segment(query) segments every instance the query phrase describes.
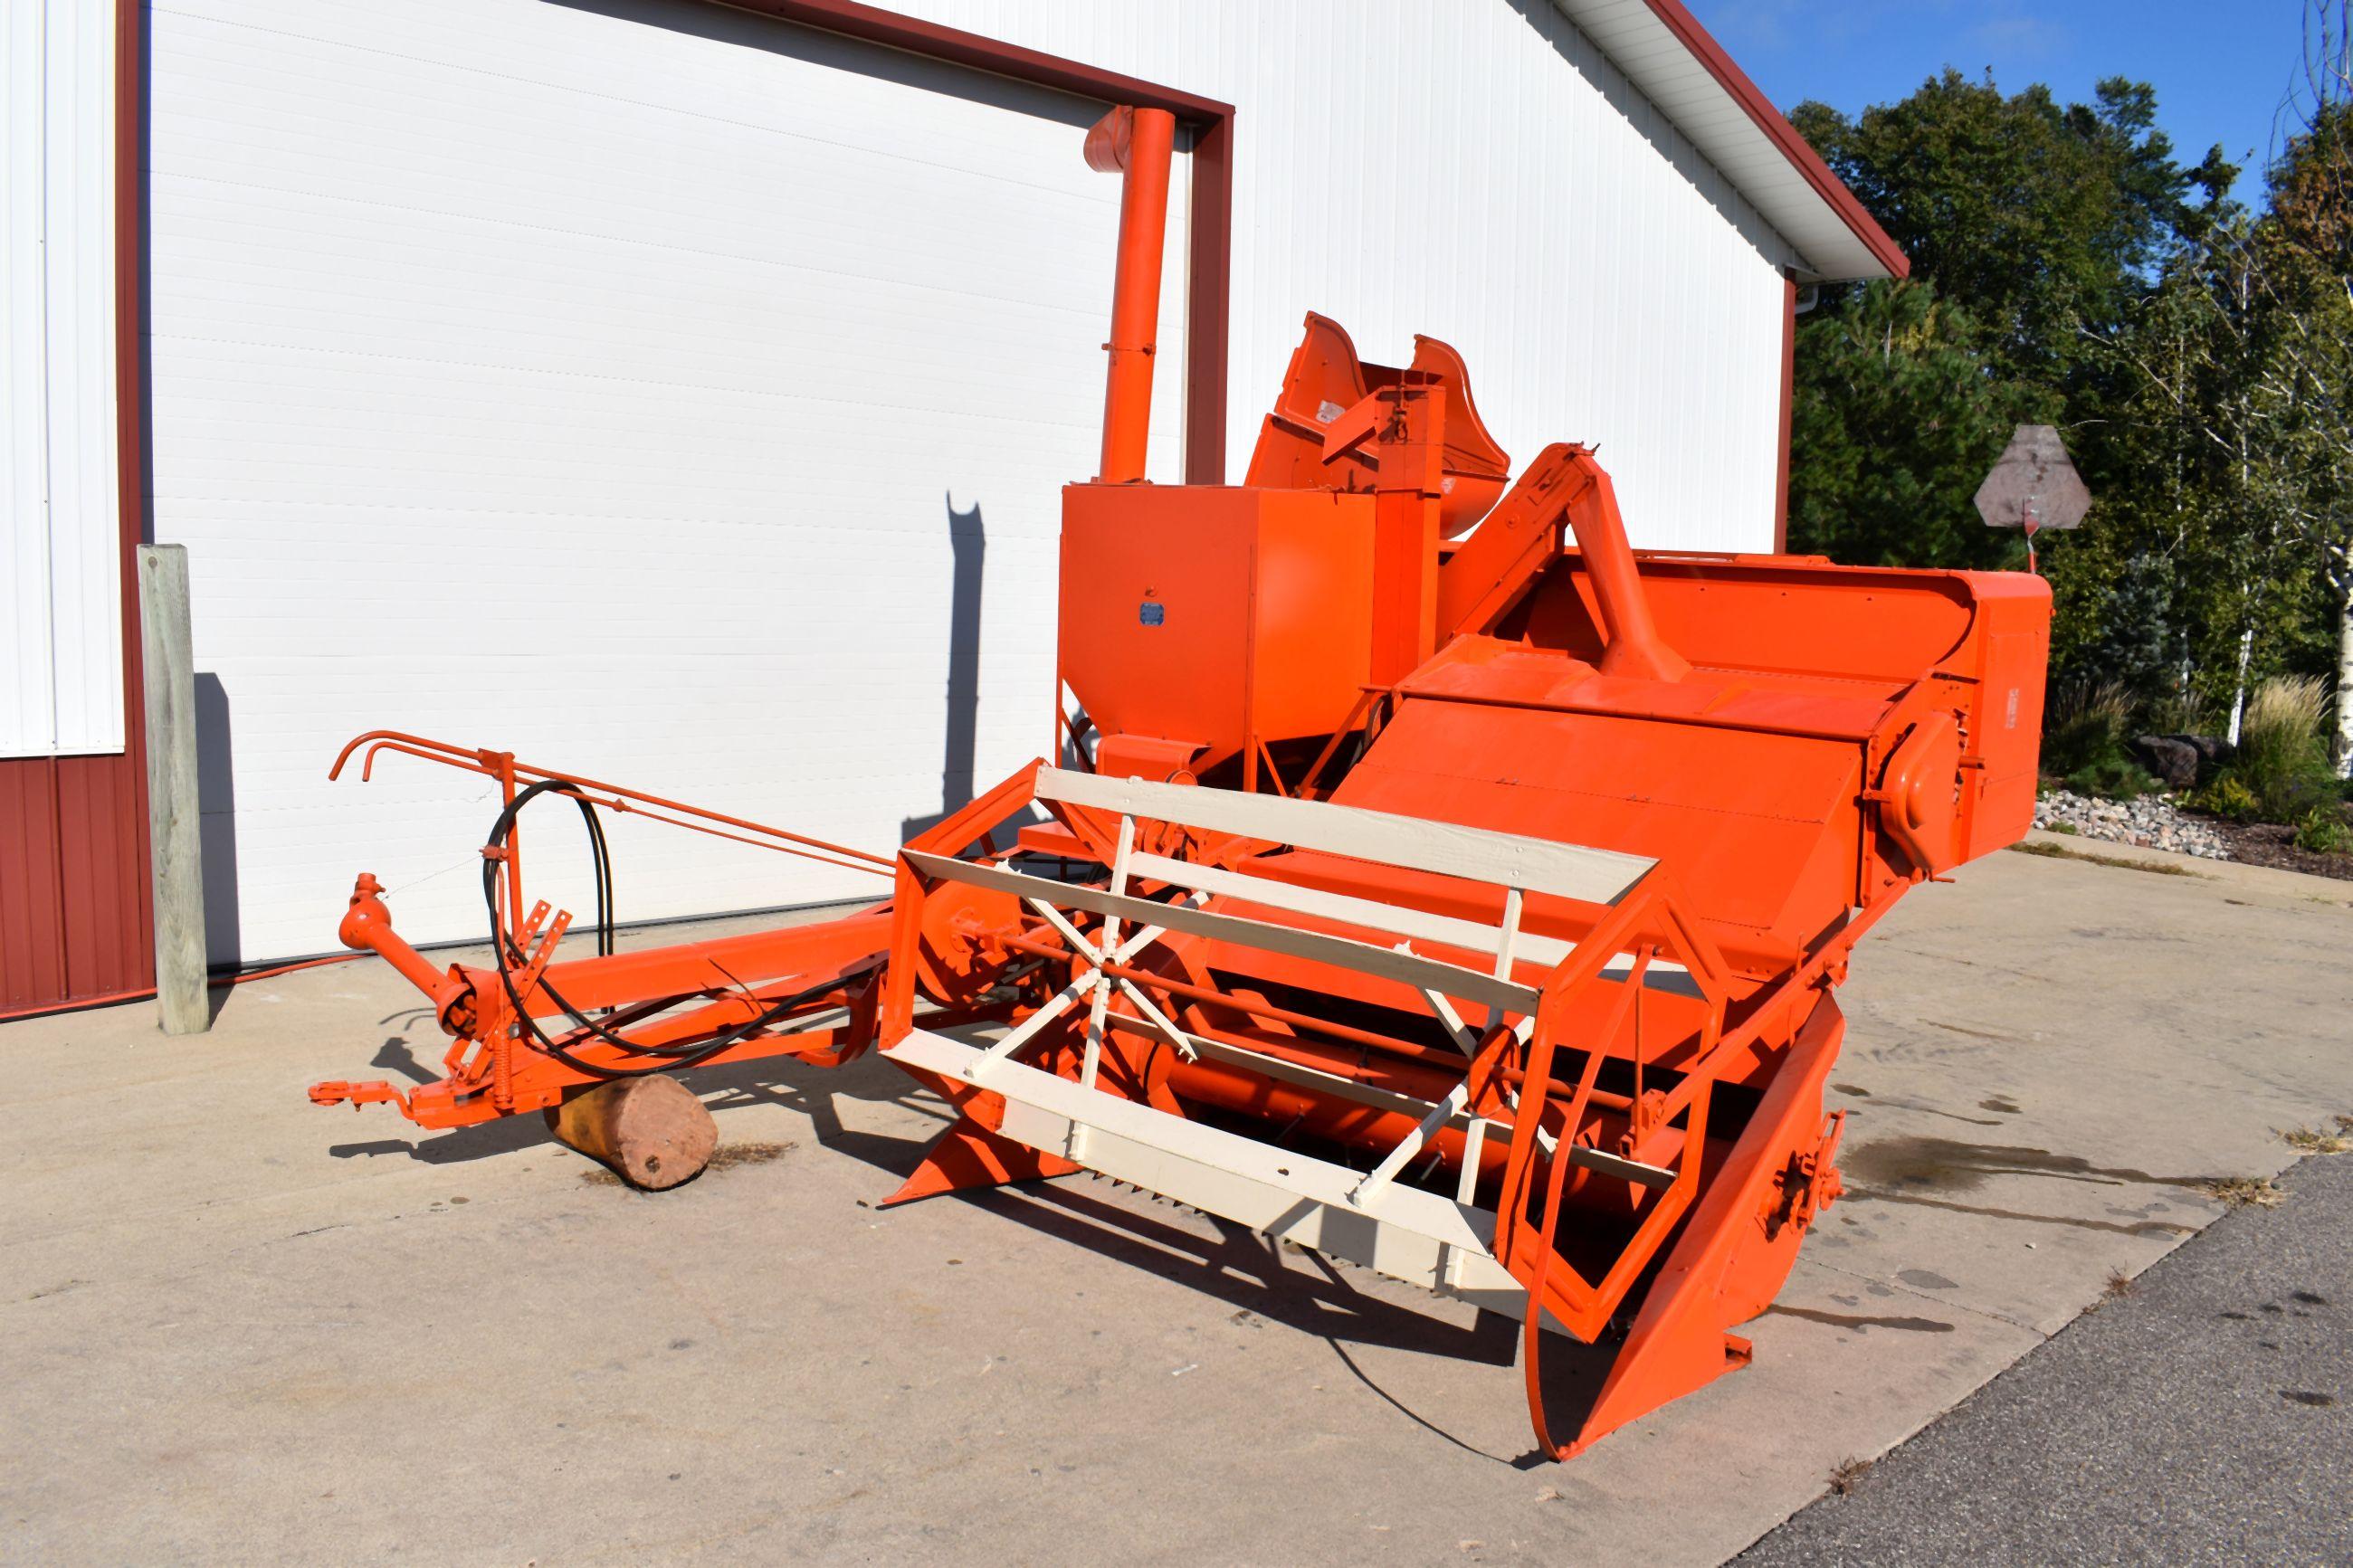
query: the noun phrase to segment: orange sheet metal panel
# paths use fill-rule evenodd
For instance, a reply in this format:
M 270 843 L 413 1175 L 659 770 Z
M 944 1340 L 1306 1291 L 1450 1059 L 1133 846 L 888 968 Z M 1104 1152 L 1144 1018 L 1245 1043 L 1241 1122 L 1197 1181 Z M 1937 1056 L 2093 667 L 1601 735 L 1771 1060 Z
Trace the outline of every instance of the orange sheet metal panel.
M 1461 637 L 1401 685 L 1398 711 L 1335 795 L 1340 803 L 1656 857 L 1677 880 L 1735 963 L 1757 973 L 1785 967 L 1854 907 L 1917 875 L 1937 873 L 2019 837 L 2032 812 L 2049 612 L 2046 584 L 2015 574 L 1857 570 L 1813 563 L 1759 563 L 1725 559 L 1645 560 L 1641 572 L 1663 632 L 1697 667 L 1676 683 L 1614 679 L 1593 668 L 1599 643 L 1591 586 L 1572 557 L 1552 571 L 1504 626 L 1550 647 L 1482 637 Z
M 1266 742 L 1327 734 L 1345 720 L 1366 680 L 1370 645 L 1373 500 L 1367 495 L 1238 488 L 1076 485 L 1067 488 L 1061 547 L 1060 659 L 1063 678 L 1103 732 L 1189 742 L 1216 752 L 1238 750 L 1250 733 Z
M 1978 601 L 2004 574 L 1836 566 L 1810 559 L 1647 554 L 1637 555 L 1641 580 L 1661 637 L 1695 667 L 1819 674 L 1840 680 L 1907 685 L 1950 654 L 1970 635 Z M 1516 613 L 1502 618 L 1497 634 L 1515 638 L 1524 629 L 1535 643 L 1597 662 L 1602 641 L 1581 562 L 1572 552 L 1553 566 Z
M 1409 698 L 1334 796 L 1340 804 L 1655 857 L 1672 872 L 1736 966 L 1767 971 L 1793 963 L 1800 947 L 1846 908 L 1854 886 L 1862 744 L 1626 717 Z
M 2039 755 L 2051 621 L 2050 593 L 2046 580 L 2020 574 L 1971 574 L 1980 603 L 1978 723 L 1971 736 L 1971 753 L 1981 764 L 1976 808 L 1970 818 L 1962 858 L 1973 858 L 2020 840 L 2031 826 L 2039 780 Z

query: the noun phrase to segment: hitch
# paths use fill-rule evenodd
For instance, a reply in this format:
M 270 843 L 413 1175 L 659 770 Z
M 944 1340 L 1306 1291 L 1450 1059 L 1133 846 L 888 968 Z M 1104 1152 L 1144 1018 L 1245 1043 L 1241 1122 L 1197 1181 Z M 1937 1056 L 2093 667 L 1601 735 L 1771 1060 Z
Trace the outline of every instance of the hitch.
M 407 1098 L 386 1080 L 325 1080 L 311 1085 L 307 1093 L 313 1104 L 329 1107 L 348 1103 L 355 1110 L 371 1103 L 392 1103 L 407 1110 Z

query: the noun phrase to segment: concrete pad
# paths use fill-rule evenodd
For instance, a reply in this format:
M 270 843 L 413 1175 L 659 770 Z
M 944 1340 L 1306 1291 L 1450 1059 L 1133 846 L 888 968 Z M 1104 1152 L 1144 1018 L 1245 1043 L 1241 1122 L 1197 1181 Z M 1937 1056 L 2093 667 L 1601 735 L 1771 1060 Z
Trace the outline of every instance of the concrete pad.
M 1567 1467 L 1529 1464 L 1514 1329 L 1090 1178 L 876 1213 L 943 1113 L 884 1062 L 832 1072 L 759 1064 L 696 1076 L 729 1146 L 754 1155 L 666 1194 L 638 1195 L 548 1139 L 539 1120 L 421 1137 L 390 1112 L 314 1109 L 304 1085 L 437 1061 L 445 1043 L 398 979 L 373 960 L 237 987 L 208 1036 L 166 1039 L 139 1005 L 0 1027 L 0 1331 L 12 1353 L 0 1424 L 0 1559 L 613 1563 L 855 1558 L 1198 1561 L 1723 1559 L 1818 1494 L 1834 1464 L 1883 1451 L 1937 1415 L 2218 1213 L 2199 1180 L 2277 1173 L 2294 1156 L 2276 1131 L 2353 1110 L 2352 908 L 2314 879 L 2194 861 L 2195 879 L 2003 853 L 1912 898 L 1857 954 L 1834 1102 L 1850 1110 L 1848 1198 L 1829 1213 L 1778 1304 L 1753 1325 L 1757 1364 L 1630 1426 Z

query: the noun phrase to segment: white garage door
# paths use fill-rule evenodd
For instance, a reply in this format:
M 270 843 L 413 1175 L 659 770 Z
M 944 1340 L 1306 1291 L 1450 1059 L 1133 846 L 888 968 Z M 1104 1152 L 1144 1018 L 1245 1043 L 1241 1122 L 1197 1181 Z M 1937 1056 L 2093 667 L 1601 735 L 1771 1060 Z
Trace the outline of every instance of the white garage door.
M 371 786 L 323 777 L 341 742 L 378 724 L 480 745 L 877 850 L 1050 745 L 1058 486 L 1093 471 L 1119 187 L 1080 156 L 1093 106 L 681 0 L 188 0 L 153 16 L 152 349 L 155 535 L 191 551 L 200 710 L 216 738 L 204 762 L 215 958 L 259 959 L 326 949 L 353 870 L 376 871 L 417 941 L 480 932 L 479 845 L 496 805 L 485 781 L 392 758 Z M 867 879 L 677 833 L 616 828 L 620 914 L 639 919 L 858 896 Z M 1173 480 L 1180 446 L 1185 172 L 1171 225 L 1152 473 Z M 588 914 L 576 830 L 552 802 L 530 839 L 540 893 Z

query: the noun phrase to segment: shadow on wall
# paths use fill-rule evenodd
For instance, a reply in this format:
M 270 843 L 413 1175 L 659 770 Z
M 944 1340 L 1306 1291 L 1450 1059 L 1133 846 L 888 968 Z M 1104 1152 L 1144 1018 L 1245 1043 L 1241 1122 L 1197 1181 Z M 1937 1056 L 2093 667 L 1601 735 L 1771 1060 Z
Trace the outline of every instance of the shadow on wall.
M 200 672 L 194 677 L 201 841 L 207 963 L 215 970 L 242 963 L 239 913 L 231 714 L 228 696 L 217 674 Z
M 952 575 L 940 805 L 938 812 L 902 820 L 902 843 L 961 808 L 974 797 L 976 760 L 976 729 L 986 542 L 986 530 L 977 502 L 967 512 L 955 510 L 952 494 L 945 498 Z
M 1100 102 L 773 18 L 709 5 L 702 0 L 546 0 L 565 8 L 712 42 L 740 47 L 1062 123 L 1083 132 L 1104 112 Z

